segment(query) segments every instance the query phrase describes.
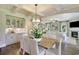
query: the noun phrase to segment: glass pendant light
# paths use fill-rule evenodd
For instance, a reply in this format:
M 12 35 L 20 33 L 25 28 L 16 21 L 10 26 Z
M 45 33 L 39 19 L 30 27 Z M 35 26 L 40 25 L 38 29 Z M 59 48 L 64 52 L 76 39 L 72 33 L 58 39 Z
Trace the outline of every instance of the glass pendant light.
M 37 6 L 39 5 L 35 4 L 35 15 L 33 16 L 35 16 L 32 20 L 32 22 L 40 22 L 40 20 L 37 16 Z

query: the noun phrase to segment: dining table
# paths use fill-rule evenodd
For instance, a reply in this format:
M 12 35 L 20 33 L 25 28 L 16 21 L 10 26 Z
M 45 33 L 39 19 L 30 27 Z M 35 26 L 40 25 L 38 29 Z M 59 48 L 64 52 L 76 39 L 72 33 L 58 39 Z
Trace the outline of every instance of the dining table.
M 45 37 L 41 38 L 41 41 L 39 42 L 39 46 L 40 46 L 46 49 L 51 48 L 55 43 L 56 45 L 56 39 L 48 38 L 49 37 Z
M 55 45 L 53 44 L 56 44 L 56 40 L 51 38 L 45 37 L 43 37 L 39 43 L 39 46 L 43 47 L 45 50 L 45 56 L 46 54 L 47 49 L 51 48 Z
M 38 43 L 38 47 L 39 46 L 45 49 L 45 54 L 46 56 L 46 51 L 50 48 L 51 48 L 58 43 L 57 39 L 52 38 L 48 37 L 42 37 L 40 38 L 33 38 L 34 41 L 35 39 Z

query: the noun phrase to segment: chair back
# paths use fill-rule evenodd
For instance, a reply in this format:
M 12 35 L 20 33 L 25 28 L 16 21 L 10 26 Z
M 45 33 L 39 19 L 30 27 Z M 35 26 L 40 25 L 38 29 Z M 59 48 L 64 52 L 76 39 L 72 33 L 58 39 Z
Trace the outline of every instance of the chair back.
M 38 42 L 36 40 L 32 39 L 30 39 L 30 47 L 31 55 L 37 55 L 39 53 L 38 46 Z
M 19 35 L 20 42 L 20 46 L 23 50 L 24 51 L 30 54 L 30 49 L 29 42 L 29 38 L 30 37 L 26 36 Z
M 62 45 L 62 42 L 64 42 L 68 39 L 66 39 L 66 35 L 63 33 L 61 32 L 57 34 L 57 38 L 59 41 L 59 48 L 58 46 L 59 51 L 58 54 L 61 55 L 61 51 L 63 50 L 60 50 L 66 46 L 67 45 Z

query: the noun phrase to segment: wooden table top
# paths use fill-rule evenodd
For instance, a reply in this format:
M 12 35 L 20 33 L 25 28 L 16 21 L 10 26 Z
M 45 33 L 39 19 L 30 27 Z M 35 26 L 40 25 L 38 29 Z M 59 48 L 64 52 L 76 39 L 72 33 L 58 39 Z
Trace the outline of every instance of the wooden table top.
M 56 40 L 54 39 L 49 38 L 45 37 L 43 37 L 39 44 L 41 46 L 45 48 L 46 49 L 47 49 L 53 46 L 56 42 Z

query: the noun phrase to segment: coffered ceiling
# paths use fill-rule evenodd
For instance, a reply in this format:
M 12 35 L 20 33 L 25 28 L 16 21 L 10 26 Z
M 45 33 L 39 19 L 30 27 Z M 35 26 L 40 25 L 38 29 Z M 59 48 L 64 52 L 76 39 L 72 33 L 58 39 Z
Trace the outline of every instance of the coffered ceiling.
M 44 17 L 51 16 L 55 15 L 69 13 L 67 14 L 72 13 L 79 13 L 79 4 L 38 4 L 37 7 L 37 14 L 40 16 Z M 0 5 L 0 10 L 1 8 L 5 10 L 5 9 L 16 10 L 23 13 L 27 15 L 34 15 L 35 11 L 35 5 L 33 4 L 11 4 L 13 5 L 7 4 L 4 4 Z
M 66 13 L 79 12 L 79 4 L 38 4 L 37 9 L 37 14 L 41 16 L 48 16 L 62 13 Z M 32 14 L 35 13 L 35 8 L 34 4 L 19 4 L 14 6 L 18 6 L 16 7 L 21 8 L 32 13 Z

